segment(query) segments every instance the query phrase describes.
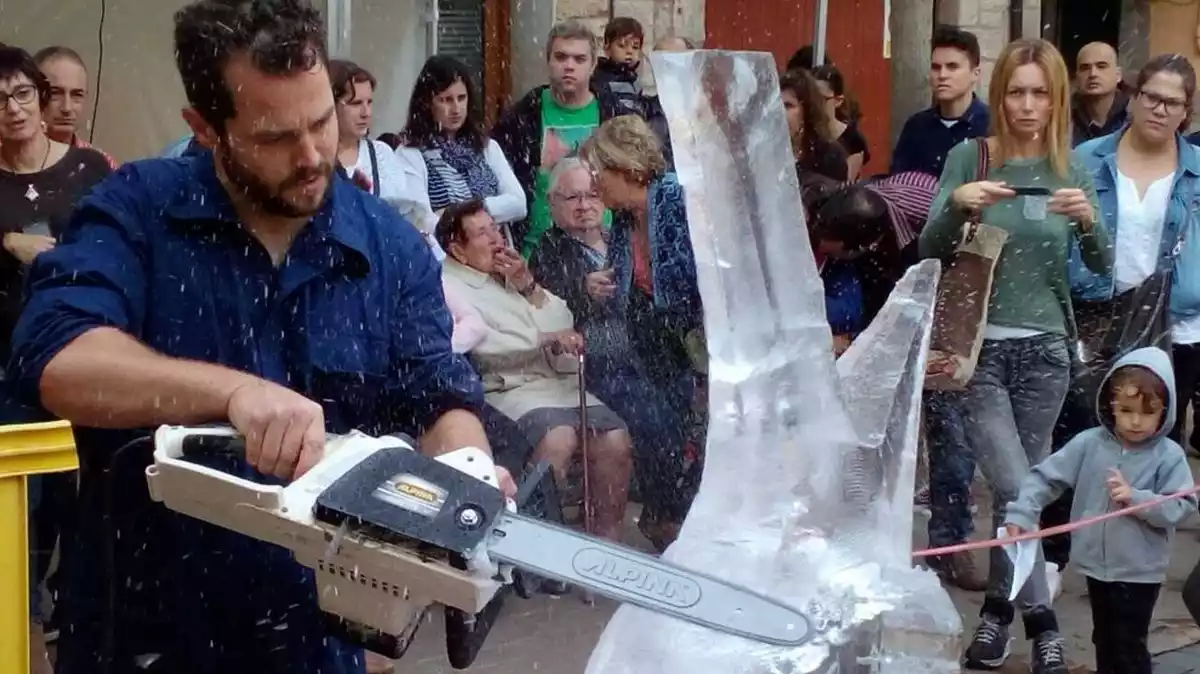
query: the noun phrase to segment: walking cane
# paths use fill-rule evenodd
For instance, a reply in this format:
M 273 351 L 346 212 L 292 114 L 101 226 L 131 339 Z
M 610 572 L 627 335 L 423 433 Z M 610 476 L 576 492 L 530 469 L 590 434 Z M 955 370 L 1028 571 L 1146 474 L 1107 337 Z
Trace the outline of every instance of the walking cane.
M 578 358 L 579 413 L 580 415 L 579 444 L 582 467 L 583 513 L 585 533 L 594 534 L 594 515 L 590 479 L 588 445 L 587 394 L 586 390 L 585 357 L 584 353 L 581 349 Z M 592 592 L 581 589 L 581 599 L 584 603 L 591 604 L 596 603 Z
M 579 413 L 580 415 L 579 444 L 582 467 L 582 478 L 584 529 L 589 534 L 594 533 L 593 508 L 589 470 L 588 440 L 589 432 L 588 425 L 585 362 L 585 354 L 581 351 L 578 356 Z

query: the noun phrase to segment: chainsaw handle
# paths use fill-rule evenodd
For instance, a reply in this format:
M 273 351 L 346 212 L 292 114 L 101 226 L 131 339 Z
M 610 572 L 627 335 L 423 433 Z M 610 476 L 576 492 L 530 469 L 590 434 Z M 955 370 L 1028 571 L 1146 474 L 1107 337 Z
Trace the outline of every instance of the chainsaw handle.
M 192 460 L 205 457 L 226 457 L 240 459 L 244 459 L 246 451 L 244 436 L 236 435 L 225 435 L 197 434 L 185 437 L 181 443 L 181 454 L 184 459 Z

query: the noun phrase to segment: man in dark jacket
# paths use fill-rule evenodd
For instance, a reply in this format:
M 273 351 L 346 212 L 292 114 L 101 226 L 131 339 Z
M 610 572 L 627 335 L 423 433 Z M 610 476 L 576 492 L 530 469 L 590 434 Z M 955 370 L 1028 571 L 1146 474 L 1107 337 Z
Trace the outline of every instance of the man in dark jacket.
M 1121 70 L 1117 62 L 1117 51 L 1105 42 L 1095 42 L 1087 44 L 1078 52 L 1075 77 L 1076 92 L 1072 100 L 1072 147 L 1092 139 L 1108 135 L 1122 128 L 1127 123 L 1129 98 L 1122 85 Z
M 547 197 L 549 174 L 556 162 L 573 154 L 601 123 L 613 117 L 638 112 L 629 108 L 618 98 L 594 86 L 592 79 L 597 60 L 596 37 L 586 25 L 576 20 L 568 20 L 555 25 L 550 32 L 547 41 L 549 84 L 536 87 L 504 112 L 491 134 L 502 148 L 527 196 L 529 218 L 512 226 L 514 244 L 527 260 L 552 224 Z

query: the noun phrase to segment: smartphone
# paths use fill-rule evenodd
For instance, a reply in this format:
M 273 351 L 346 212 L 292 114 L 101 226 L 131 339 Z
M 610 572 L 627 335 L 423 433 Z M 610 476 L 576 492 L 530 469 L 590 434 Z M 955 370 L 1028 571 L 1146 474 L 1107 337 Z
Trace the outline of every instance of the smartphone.
M 1048 197 L 1052 195 L 1052 190 L 1046 187 L 1036 186 L 1008 186 L 1017 196 L 1039 196 Z

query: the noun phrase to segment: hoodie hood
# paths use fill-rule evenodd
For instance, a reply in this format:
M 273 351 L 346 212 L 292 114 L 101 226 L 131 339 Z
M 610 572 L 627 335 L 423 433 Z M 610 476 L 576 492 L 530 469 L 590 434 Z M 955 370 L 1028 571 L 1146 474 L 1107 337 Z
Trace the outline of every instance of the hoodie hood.
M 1170 357 L 1164 350 L 1156 347 L 1145 347 L 1133 351 L 1118 360 L 1103 379 L 1096 394 L 1096 412 L 1098 418 L 1108 432 L 1115 436 L 1114 420 L 1108 401 L 1103 398 L 1109 380 L 1117 369 L 1128 366 L 1139 366 L 1149 370 L 1159 378 L 1165 385 L 1167 399 L 1162 421 L 1159 428 L 1147 443 L 1156 441 L 1167 435 L 1175 424 L 1177 413 L 1177 405 L 1175 397 L 1175 377 Z

